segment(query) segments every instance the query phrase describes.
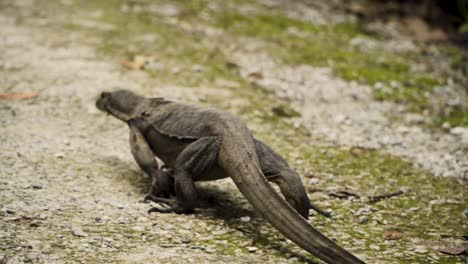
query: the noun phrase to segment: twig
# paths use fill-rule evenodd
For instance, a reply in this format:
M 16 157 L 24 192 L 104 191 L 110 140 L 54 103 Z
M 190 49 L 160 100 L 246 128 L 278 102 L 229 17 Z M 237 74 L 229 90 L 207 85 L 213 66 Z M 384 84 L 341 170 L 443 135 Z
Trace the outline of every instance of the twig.
M 355 197 L 360 198 L 361 196 L 357 193 L 350 190 L 336 190 L 338 191 L 330 192 L 329 194 L 330 196 L 338 198 L 342 198 Z
M 353 197 L 359 198 L 363 201 L 361 198 L 365 198 L 365 196 L 353 191 L 349 190 L 340 190 L 336 191 L 330 192 L 329 193 L 330 196 L 342 199 Z M 405 193 L 405 191 L 401 190 L 394 192 L 380 195 L 372 196 L 368 196 L 367 202 L 371 203 L 375 203 L 383 199 L 388 198 L 395 196 L 397 196 Z
M 399 191 L 391 193 L 379 195 L 369 197 L 369 202 L 371 203 L 375 203 L 383 199 L 392 197 L 400 195 L 404 193 L 402 190 L 399 190 Z
M 12 93 L 0 94 L 0 99 L 28 99 L 36 97 L 41 93 L 38 92 L 31 92 L 27 93 Z

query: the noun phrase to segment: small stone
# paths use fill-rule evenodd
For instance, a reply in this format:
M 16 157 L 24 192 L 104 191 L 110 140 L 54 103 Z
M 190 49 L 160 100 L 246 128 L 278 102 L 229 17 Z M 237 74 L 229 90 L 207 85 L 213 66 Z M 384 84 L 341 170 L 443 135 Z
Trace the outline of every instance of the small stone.
M 466 217 L 468 217 L 468 209 L 467 209 L 463 211 L 463 215 Z
M 63 159 L 64 157 L 64 153 L 60 152 L 58 153 L 57 153 L 53 156 L 55 156 L 55 158 L 59 159 Z
M 124 218 L 119 218 L 118 223 L 121 224 L 127 224 L 128 223 L 128 219 Z
M 370 219 L 366 216 L 360 216 L 359 218 L 359 222 L 363 224 L 368 222 L 369 220 Z
M 71 229 L 71 231 L 74 236 L 81 237 L 86 237 L 89 235 L 80 228 L 76 226 L 72 226 Z
M 247 247 L 247 249 L 249 253 L 253 253 L 257 251 L 259 249 L 257 247 L 251 246 L 252 247 Z
M 370 245 L 369 248 L 373 250 L 380 250 L 380 247 L 376 245 Z
M 201 72 L 203 71 L 203 67 L 200 65 L 197 64 L 192 66 L 192 71 L 195 72 Z
M 190 222 L 186 222 L 188 223 L 184 223 L 179 226 L 181 227 L 188 230 L 192 229 L 193 226 L 192 225 Z
M 142 226 L 133 226 L 131 229 L 137 232 L 142 232 L 146 229 Z
M 400 189 L 403 193 L 407 193 L 411 191 L 411 187 L 403 187 Z
M 414 251 L 415 252 L 420 254 L 424 254 L 428 252 L 428 250 L 423 246 L 417 246 Z
M 248 216 L 244 216 L 239 219 L 243 222 L 249 222 L 251 218 Z
M 137 220 L 139 222 L 147 222 L 149 219 L 146 217 L 138 217 Z
M 187 244 L 191 242 L 191 240 L 187 238 L 183 238 L 185 239 L 182 239 L 182 243 Z
M 42 220 L 46 220 L 48 217 L 48 215 L 47 215 L 43 213 L 44 214 L 40 214 L 38 217 L 38 219 Z
M 163 16 L 170 17 L 175 17 L 180 15 L 182 11 L 181 10 L 178 6 L 171 4 L 163 4 L 161 5 L 157 5 L 151 6 L 150 5 L 149 10 Z
M 179 67 L 176 67 L 172 68 L 171 72 L 174 74 L 177 74 L 181 72 L 181 69 Z
M 319 179 L 317 178 L 311 178 L 309 181 L 310 184 L 318 184 L 319 183 Z
M 206 249 L 205 247 L 205 252 L 210 253 L 214 253 L 217 251 L 215 249 L 211 247 L 207 247 Z
M 450 133 L 456 135 L 460 135 L 467 134 L 468 132 L 468 128 L 462 127 L 455 127 L 451 129 L 450 128 Z
M 382 89 L 384 87 L 383 83 L 379 82 L 375 83 L 374 87 L 377 89 Z
M 296 257 L 292 257 L 287 260 L 290 262 L 295 263 L 299 262 L 299 259 Z

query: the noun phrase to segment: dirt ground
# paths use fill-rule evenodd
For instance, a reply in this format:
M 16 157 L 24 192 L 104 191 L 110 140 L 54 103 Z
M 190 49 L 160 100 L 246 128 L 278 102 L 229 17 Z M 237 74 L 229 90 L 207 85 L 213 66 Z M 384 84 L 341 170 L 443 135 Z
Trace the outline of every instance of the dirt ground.
M 125 33 L 118 31 L 119 25 L 106 21 L 106 8 L 83 8 L 74 1 L 4 1 L 0 2 L 0 94 L 11 96 L 0 100 L 0 263 L 315 263 L 315 259 L 276 232 L 254 212 L 229 179 L 201 184 L 203 206 L 192 215 L 146 214 L 151 205 L 141 201 L 150 183 L 134 162 L 129 149 L 127 125 L 96 110 L 95 101 L 101 91 L 124 88 L 146 95 L 223 108 L 243 117 L 255 133 L 285 156 L 302 175 L 313 200 L 336 216 L 333 221 L 314 214 L 309 222 L 368 263 L 462 263 L 460 257 L 441 254 L 438 249 L 464 245 L 467 232 L 468 127 L 461 125 L 432 130 L 423 123 L 427 115 L 408 111 L 397 102 L 375 100 L 372 85 L 341 79 L 328 67 L 284 63 L 264 51 L 266 41 L 249 37 L 231 37 L 221 29 L 206 25 L 199 26 L 175 19 L 173 14 L 179 12 L 170 2 L 161 1 L 153 15 L 163 17 L 170 27 L 178 28 L 187 34 L 204 34 L 200 44 L 211 50 L 221 49 L 229 65 L 237 69 L 235 75 L 208 75 L 208 66 L 161 56 L 154 60 L 147 55 L 146 70 L 133 70 L 123 67 L 121 61 L 130 59 L 127 55 L 144 53 L 138 45 L 126 44 L 124 52 L 115 52 L 117 45 L 106 41 L 117 36 L 123 43 L 131 38 L 149 46 L 173 39 L 160 30 Z M 288 4 L 283 10 L 291 17 L 309 15 L 312 24 L 353 19 L 328 8 L 329 16 L 323 15 L 321 5 L 303 7 Z M 404 189 L 405 195 L 386 200 L 376 205 L 367 203 L 364 198 L 336 199 L 327 194 L 337 188 L 357 190 L 363 196 Z M 443 87 L 441 97 L 455 95 L 466 105 L 466 95 L 453 83 Z M 118 1 L 122 17 L 141 2 L 144 8 L 145 1 Z M 239 6 L 239 12 L 255 13 L 256 4 Z M 393 45 L 387 41 L 367 40 L 366 45 Z M 402 239 L 388 239 L 388 230 L 402 234 Z M 276 7 L 287 4 L 283 1 L 261 1 Z M 15 99 L 12 94 L 28 98 Z

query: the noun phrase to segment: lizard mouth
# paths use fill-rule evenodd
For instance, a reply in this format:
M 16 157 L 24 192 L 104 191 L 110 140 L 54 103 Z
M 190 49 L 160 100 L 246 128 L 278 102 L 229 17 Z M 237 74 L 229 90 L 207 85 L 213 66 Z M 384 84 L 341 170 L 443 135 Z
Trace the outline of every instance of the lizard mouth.
M 105 92 L 103 92 L 96 101 L 96 107 L 100 110 L 109 114 L 111 114 L 108 112 L 110 112 L 107 106 L 108 96 L 109 94 Z

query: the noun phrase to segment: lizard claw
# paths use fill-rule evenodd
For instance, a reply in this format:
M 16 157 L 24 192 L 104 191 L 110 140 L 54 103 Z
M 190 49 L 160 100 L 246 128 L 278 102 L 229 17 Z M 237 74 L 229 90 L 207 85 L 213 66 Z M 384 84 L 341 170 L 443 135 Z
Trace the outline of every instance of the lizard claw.
M 149 214 L 154 212 L 165 213 L 170 213 L 174 212 L 180 214 L 188 214 L 193 213 L 193 209 L 191 208 L 187 209 L 180 205 L 176 200 L 164 198 L 155 197 L 151 197 L 153 201 L 159 204 L 171 206 L 169 208 L 165 208 L 153 207 L 147 211 Z
M 145 195 L 145 196 L 143 200 L 144 203 L 149 203 L 150 201 L 157 202 L 158 202 L 157 199 L 158 197 L 152 194 L 149 194 Z

